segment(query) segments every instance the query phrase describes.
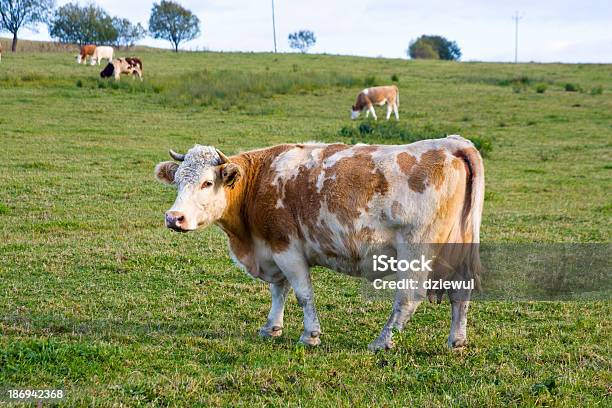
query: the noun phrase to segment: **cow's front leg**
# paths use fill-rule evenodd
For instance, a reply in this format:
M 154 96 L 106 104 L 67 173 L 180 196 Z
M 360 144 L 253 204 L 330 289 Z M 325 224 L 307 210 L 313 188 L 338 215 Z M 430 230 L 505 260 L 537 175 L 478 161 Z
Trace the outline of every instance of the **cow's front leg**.
M 272 297 L 272 305 L 268 315 L 267 322 L 259 331 L 260 336 L 265 337 L 279 337 L 282 333 L 285 303 L 287 295 L 290 288 L 289 281 L 285 280 L 280 283 L 271 283 L 269 286 Z
M 457 291 L 449 292 L 449 300 L 450 298 L 452 316 L 450 333 L 448 340 L 448 347 L 453 348 L 459 348 L 467 345 L 467 315 L 469 307 L 471 291 L 462 289 Z
M 375 110 L 373 105 L 370 105 L 369 110 L 369 111 L 372 115 L 375 121 L 376 119 L 377 121 L 377 118 Z
M 304 330 L 300 338 L 301 343 L 312 346 L 316 346 L 320 344 L 320 338 L 321 330 L 319 321 L 314 302 L 314 294 L 311 281 L 309 268 L 303 256 L 298 251 L 289 251 L 274 255 L 274 261 L 281 270 L 289 282 L 295 293 L 299 304 L 303 308 L 304 320 Z

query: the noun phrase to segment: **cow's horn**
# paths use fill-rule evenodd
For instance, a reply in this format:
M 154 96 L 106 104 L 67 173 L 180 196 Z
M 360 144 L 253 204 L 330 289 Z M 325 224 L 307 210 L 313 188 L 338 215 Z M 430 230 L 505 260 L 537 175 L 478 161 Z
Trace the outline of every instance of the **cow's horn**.
M 179 161 L 183 161 L 186 155 L 177 153 L 170 149 L 169 152 L 169 154 L 174 160 Z
M 229 160 L 227 156 L 218 149 L 216 149 L 216 151 L 218 154 L 221 160 L 222 161 L 218 164 L 224 164 L 229 162 Z

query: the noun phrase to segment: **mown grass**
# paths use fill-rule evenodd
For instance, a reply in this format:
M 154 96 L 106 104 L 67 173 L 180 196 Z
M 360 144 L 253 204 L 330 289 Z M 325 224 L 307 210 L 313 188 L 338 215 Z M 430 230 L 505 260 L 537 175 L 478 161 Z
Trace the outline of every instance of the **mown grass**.
M 311 140 L 357 142 L 357 136 L 338 134 L 341 128 L 361 125 L 349 121 L 349 109 L 364 83 L 348 86 L 323 83 L 301 92 L 298 87 L 269 95 L 251 92 L 252 105 L 223 107 L 224 96 L 208 104 L 164 103 L 165 85 L 206 72 L 217 81 L 223 72 L 244 73 L 245 78 L 315 74 L 327 79 L 334 75 L 385 84 L 396 74 L 401 96 L 399 127 L 414 132 L 453 133 L 490 140 L 493 148 L 485 159 L 487 186 L 482 232 L 482 242 L 609 242 L 612 211 L 609 194 L 612 105 L 609 65 L 541 65 L 425 62 L 314 55 L 215 53 L 174 53 L 143 48 L 145 83 L 125 78 L 118 84 L 98 81 L 99 68 L 75 65 L 72 52 L 4 54 L 0 67 L 0 134 L 4 156 L 0 166 L 0 386 L 65 388 L 68 392 L 67 406 L 245 405 L 364 406 L 609 406 L 611 381 L 610 302 L 474 302 L 470 312 L 470 346 L 459 353 L 445 349 L 450 313 L 448 304 L 422 306 L 392 352 L 373 355 L 365 350 L 389 314 L 389 303 L 363 300 L 359 282 L 323 269 L 315 269 L 313 278 L 324 335 L 322 348 L 310 350 L 295 345 L 301 330 L 301 311 L 293 297 L 287 306 L 285 335 L 274 341 L 263 341 L 255 335 L 270 305 L 266 286 L 245 276 L 229 261 L 225 236 L 215 228 L 191 234 L 175 234 L 163 227 L 163 215 L 176 193 L 152 180 L 153 165 L 167 158 L 167 148 L 184 151 L 195 143 L 216 145 L 228 154 L 278 143 Z M 530 85 L 517 94 L 500 79 L 530 77 Z M 565 92 L 565 83 L 578 84 L 584 91 L 602 86 L 602 92 Z M 549 85 L 545 93 L 537 93 L 533 85 L 544 82 Z M 397 139 L 374 138 L 368 133 L 364 140 L 386 143 Z M 20 78 L 15 83 L 1 78 Z

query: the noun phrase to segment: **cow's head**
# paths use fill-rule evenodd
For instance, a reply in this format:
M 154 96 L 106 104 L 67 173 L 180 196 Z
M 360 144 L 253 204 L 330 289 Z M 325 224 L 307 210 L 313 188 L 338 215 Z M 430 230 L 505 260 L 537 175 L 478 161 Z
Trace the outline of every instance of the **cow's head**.
M 108 78 L 113 76 L 115 67 L 113 63 L 109 62 L 107 65 L 100 73 L 101 78 Z
M 77 64 L 81 64 L 82 60 L 82 58 L 81 54 L 77 54 L 76 56 L 76 60 Z
M 237 164 L 233 163 L 220 151 L 210 146 L 196 145 L 183 155 L 170 151 L 171 157 L 180 163 L 174 161 L 160 162 L 155 169 L 155 177 L 161 182 L 177 186 L 178 193 L 177 197 L 172 207 L 166 212 L 165 221 L 167 227 L 177 231 L 185 232 L 210 225 L 221 218 L 227 205 L 225 188 L 233 188 L 234 184 L 241 178 L 242 170 Z
M 351 108 L 351 119 L 357 119 L 359 116 L 361 111 L 358 109 L 356 105 L 353 105 Z

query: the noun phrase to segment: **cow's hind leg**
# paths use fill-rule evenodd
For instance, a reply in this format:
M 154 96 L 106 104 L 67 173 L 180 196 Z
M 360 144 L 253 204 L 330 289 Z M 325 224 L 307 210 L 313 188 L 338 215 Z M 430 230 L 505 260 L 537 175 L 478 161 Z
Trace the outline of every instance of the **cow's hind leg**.
M 299 305 L 303 308 L 304 320 L 304 330 L 300 338 L 301 343 L 312 346 L 316 346 L 320 344 L 320 338 L 321 330 L 319 321 L 314 302 L 314 294 L 311 281 L 309 267 L 301 254 L 296 251 L 289 251 L 274 255 L 274 261 L 281 270 L 291 285 L 296 295 Z
M 448 346 L 451 348 L 459 348 L 467 345 L 467 315 L 469 307 L 471 291 L 462 289 L 455 291 L 449 292 L 452 316 L 450 334 L 448 340 Z
M 267 322 L 259 331 L 260 336 L 265 337 L 276 337 L 282 334 L 283 323 L 286 298 L 290 288 L 290 284 L 286 279 L 280 283 L 272 283 L 269 285 L 272 298 L 272 305 L 268 315 Z
M 391 314 L 380 334 L 374 341 L 370 343 L 368 347 L 371 351 L 386 350 L 393 348 L 394 344 L 392 338 L 393 334 L 393 330 L 401 331 L 407 321 L 411 319 L 422 300 L 418 299 L 410 299 L 410 296 L 406 296 L 407 290 L 401 290 L 397 289 L 396 295 Z
M 392 108 L 390 103 L 387 104 L 386 120 L 389 120 L 391 115 Z
M 384 350 L 391 349 L 394 345 L 392 338 L 393 334 L 393 330 L 401 331 L 407 321 L 411 319 L 413 315 L 425 296 L 425 292 L 422 288 L 422 284 L 426 278 L 426 274 L 403 271 L 398 271 L 396 277 L 397 281 L 406 280 L 411 279 L 418 282 L 417 289 L 397 289 L 395 293 L 395 298 L 390 316 L 380 334 L 368 347 L 372 351 Z M 400 250 L 399 253 L 399 259 L 412 260 L 411 251 Z
M 394 104 L 393 107 L 394 114 L 397 121 L 399 121 L 398 107 L 397 104 Z

